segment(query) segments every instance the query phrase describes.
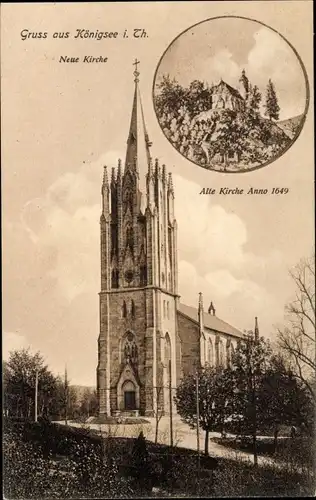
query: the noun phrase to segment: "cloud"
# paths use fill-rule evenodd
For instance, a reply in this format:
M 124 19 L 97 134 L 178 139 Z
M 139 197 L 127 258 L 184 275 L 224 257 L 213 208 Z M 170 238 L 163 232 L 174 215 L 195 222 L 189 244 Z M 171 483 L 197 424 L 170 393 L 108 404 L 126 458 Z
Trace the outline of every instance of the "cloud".
M 10 332 L 4 331 L 2 336 L 3 348 L 3 358 L 4 360 L 8 360 L 10 355 L 10 352 L 13 351 L 18 350 L 29 347 L 28 341 L 27 341 L 26 337 L 16 332 Z
M 227 48 L 223 48 L 214 55 L 203 62 L 203 68 L 201 74 L 202 79 L 209 81 L 210 75 L 212 75 L 213 83 L 217 84 L 222 78 L 228 83 L 235 85 L 238 80 L 240 76 L 241 71 L 239 66 L 233 59 L 233 55 Z
M 96 292 L 99 282 L 99 226 L 98 222 L 100 215 L 101 196 L 100 192 L 103 173 L 103 166 L 107 165 L 110 169 L 117 164 L 120 152 L 110 151 L 95 162 L 83 164 L 76 173 L 67 172 L 57 179 L 49 188 L 45 196 L 41 199 L 35 199 L 25 205 L 21 219 L 23 225 L 35 245 L 42 249 L 47 248 L 53 248 L 57 250 L 56 258 L 51 262 L 46 271 L 46 276 L 56 280 L 61 294 L 70 302 L 81 293 Z
M 189 181 L 179 176 L 174 176 L 175 191 L 183 195 L 175 198 L 176 216 L 179 224 L 178 239 L 179 263 L 179 291 L 182 301 L 190 305 L 196 305 L 199 291 L 203 293 L 206 303 L 212 301 L 217 305 L 218 312 L 223 319 L 227 320 L 243 329 L 251 328 L 254 316 L 261 316 L 263 327 L 270 330 L 272 321 L 280 318 L 280 310 L 283 315 L 283 305 L 278 303 L 273 289 L 268 284 L 269 279 L 282 262 L 282 255 L 278 252 L 272 250 L 264 258 L 246 250 L 248 239 L 247 227 L 242 219 L 235 214 L 227 211 L 220 205 L 214 205 L 209 197 L 201 195 L 197 196 L 201 189 L 200 185 Z M 194 199 L 194 204 L 188 201 Z
M 295 61 L 291 50 L 281 37 L 272 31 L 265 28 L 262 28 L 254 34 L 255 44 L 248 54 L 248 69 L 259 78 L 268 74 L 272 79 L 277 79 L 279 83 L 283 82 L 284 84 L 289 83 L 289 79 L 293 81 L 296 77 L 296 64 L 292 65 Z
M 282 300 L 277 298 L 274 293 L 250 279 L 237 279 L 231 271 L 223 269 L 203 275 L 198 274 L 195 267 L 187 261 L 181 260 L 179 263 L 179 288 L 182 302 L 189 305 L 197 306 L 198 300 L 198 293 L 202 292 L 204 299 L 204 306 L 206 311 L 211 300 L 215 306 L 217 316 L 238 328 L 242 331 L 252 329 L 255 316 L 259 316 L 260 322 L 261 334 L 268 336 L 273 335 L 272 325 L 282 321 L 283 317 L 283 305 Z
M 180 176 L 175 176 L 174 180 L 176 192 L 182 195 L 175 198 L 176 215 L 179 227 L 178 238 L 178 249 L 182 257 L 192 262 L 201 271 L 216 269 L 223 267 L 240 268 L 251 261 L 254 265 L 257 259 L 254 254 L 248 254 L 244 249 L 247 239 L 247 230 L 244 222 L 238 215 L 228 212 L 220 205 L 214 205 L 209 197 L 197 194 L 201 191 L 201 186 Z M 190 200 L 195 200 L 191 204 Z
M 265 92 L 268 79 L 271 78 L 275 86 L 280 106 L 280 113 L 282 118 L 286 118 L 301 114 L 304 111 L 306 94 L 304 78 L 298 59 L 290 47 L 279 35 L 268 29 L 263 27 L 254 34 L 255 44 L 248 54 L 248 62 L 245 66 L 248 76 L 253 83 L 257 84 L 263 94 Z

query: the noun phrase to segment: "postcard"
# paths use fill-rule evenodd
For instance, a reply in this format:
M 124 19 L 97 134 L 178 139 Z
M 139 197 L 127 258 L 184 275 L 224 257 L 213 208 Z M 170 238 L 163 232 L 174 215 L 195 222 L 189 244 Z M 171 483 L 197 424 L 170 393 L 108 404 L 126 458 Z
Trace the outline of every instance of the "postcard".
M 2 4 L 1 29 L 3 349 L 4 493 L 7 499 L 158 497 L 171 496 L 311 496 L 315 490 L 314 444 L 315 430 L 315 353 L 313 3 L 309 0 L 96 2 Z

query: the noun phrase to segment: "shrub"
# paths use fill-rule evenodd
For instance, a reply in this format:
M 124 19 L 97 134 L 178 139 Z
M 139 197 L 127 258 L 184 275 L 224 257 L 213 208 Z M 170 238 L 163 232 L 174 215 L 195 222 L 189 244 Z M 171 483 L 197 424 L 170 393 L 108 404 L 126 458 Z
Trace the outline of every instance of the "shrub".
M 141 492 L 151 492 L 152 488 L 152 470 L 151 466 L 149 453 L 148 453 L 146 441 L 142 430 L 136 440 L 135 438 L 132 452 L 131 463 L 132 470 L 134 471 L 135 484 L 135 488 Z
M 270 496 L 310 496 L 314 489 L 309 477 L 305 475 L 270 462 L 256 467 L 249 460 L 236 456 L 236 460 L 223 459 L 214 474 L 214 481 L 213 492 L 214 496 L 233 496 L 237 497 Z
M 61 461 L 54 461 L 51 454 L 44 455 L 41 448 L 37 443 L 29 441 L 25 442 L 21 440 L 21 436 L 13 429 L 6 429 L 4 436 L 4 496 L 11 499 L 82 498 L 96 498 L 100 497 L 109 498 L 129 495 L 133 493 L 130 483 L 123 479 L 118 477 L 116 464 L 104 458 L 101 445 L 92 445 L 87 442 L 79 442 L 74 445 L 72 456 Z

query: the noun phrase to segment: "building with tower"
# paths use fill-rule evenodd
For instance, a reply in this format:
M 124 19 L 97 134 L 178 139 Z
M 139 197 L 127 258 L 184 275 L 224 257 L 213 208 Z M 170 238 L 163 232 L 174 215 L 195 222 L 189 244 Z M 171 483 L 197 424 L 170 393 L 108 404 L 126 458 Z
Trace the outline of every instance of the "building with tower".
M 166 166 L 151 158 L 151 145 L 146 128 L 139 87 L 138 61 L 135 61 L 135 87 L 125 160 L 124 165 L 119 159 L 117 169 L 113 169 L 110 176 L 105 166 L 102 186 L 101 245 L 100 331 L 98 341 L 97 385 L 100 417 L 124 412 L 150 416 L 158 409 L 167 414 L 170 410 L 169 385 L 174 390 L 183 375 L 195 369 L 200 364 L 225 365 L 229 362 L 232 350 L 243 334 L 217 317 L 212 303 L 207 312 L 204 311 L 202 293 L 196 308 L 181 304 L 178 288 L 177 243 L 177 225 L 174 212 L 174 190 L 171 173 L 167 173 Z M 143 191 L 141 187 L 144 177 L 145 181 Z

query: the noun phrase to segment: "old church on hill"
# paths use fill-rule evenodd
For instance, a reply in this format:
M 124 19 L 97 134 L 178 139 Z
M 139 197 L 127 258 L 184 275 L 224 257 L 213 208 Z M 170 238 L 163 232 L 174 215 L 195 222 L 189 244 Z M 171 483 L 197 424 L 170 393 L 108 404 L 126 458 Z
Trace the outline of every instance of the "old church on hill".
M 150 152 L 151 145 L 146 128 L 139 90 L 139 72 L 135 69 L 135 88 L 125 161 L 124 166 L 119 160 L 117 169 L 113 169 L 110 178 L 105 166 L 102 186 L 101 247 L 100 331 L 98 341 L 97 385 L 100 417 L 125 412 L 150 416 L 157 408 L 169 413 L 169 382 L 173 391 L 184 375 L 207 363 L 215 366 L 226 365 L 242 333 L 217 317 L 213 303 L 205 312 L 201 293 L 198 302 L 198 308 L 181 304 L 179 295 L 177 257 L 177 225 L 174 213 L 174 190 L 171 173 L 167 174 L 165 165 L 160 166 L 157 159 L 153 164 Z M 144 192 L 139 188 L 147 171 Z
M 220 110 L 223 109 L 228 109 L 234 111 L 243 111 L 245 108 L 245 101 L 239 92 L 239 91 L 232 87 L 222 80 L 217 85 L 213 87 L 212 100 L 212 109 Z

